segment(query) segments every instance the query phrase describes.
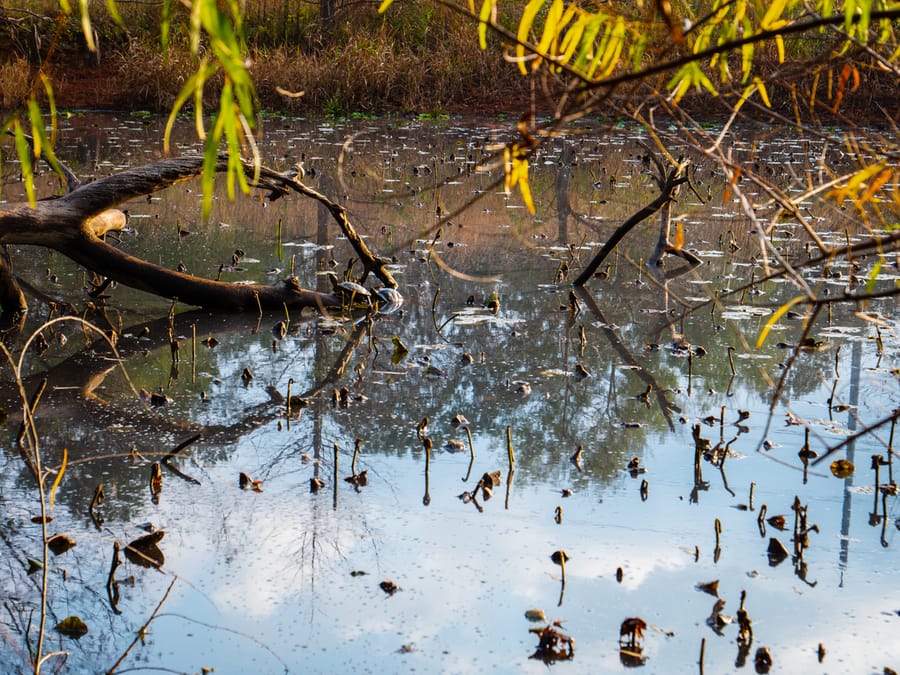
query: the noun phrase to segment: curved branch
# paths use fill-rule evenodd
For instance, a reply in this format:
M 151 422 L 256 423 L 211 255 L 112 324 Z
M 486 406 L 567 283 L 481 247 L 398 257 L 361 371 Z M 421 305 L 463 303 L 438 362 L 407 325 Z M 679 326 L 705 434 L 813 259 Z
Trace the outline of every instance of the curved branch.
M 129 255 L 91 235 L 85 235 L 60 251 L 83 266 L 130 287 L 191 305 L 201 306 L 210 309 L 237 310 L 256 310 L 260 308 L 310 307 L 340 306 L 341 300 L 332 294 L 302 289 L 294 278 L 289 278 L 270 286 L 258 286 L 217 281 L 195 277 L 166 268 Z
M 615 248 L 622 239 L 638 224 L 652 215 L 672 200 L 678 187 L 689 180 L 682 173 L 682 165 L 676 168 L 670 169 L 663 180 L 659 178 L 658 182 L 662 193 L 655 200 L 632 215 L 612 234 L 600 251 L 586 267 L 573 283 L 574 287 L 582 287 L 595 273 L 603 261 Z

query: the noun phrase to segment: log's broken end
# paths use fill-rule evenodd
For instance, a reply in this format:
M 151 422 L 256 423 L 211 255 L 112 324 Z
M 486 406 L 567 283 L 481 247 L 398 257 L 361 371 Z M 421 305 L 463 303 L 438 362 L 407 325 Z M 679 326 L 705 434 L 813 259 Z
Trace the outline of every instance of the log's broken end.
M 108 209 L 96 215 L 87 219 L 83 225 L 94 235 L 99 238 L 112 231 L 120 231 L 124 229 L 128 222 L 128 216 L 126 212 L 118 209 Z

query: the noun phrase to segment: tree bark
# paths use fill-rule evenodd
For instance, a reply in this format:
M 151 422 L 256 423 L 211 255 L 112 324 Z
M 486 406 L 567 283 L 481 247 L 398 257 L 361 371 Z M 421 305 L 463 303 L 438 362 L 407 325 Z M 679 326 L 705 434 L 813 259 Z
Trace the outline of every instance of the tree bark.
M 100 239 L 107 231 L 124 227 L 125 215 L 114 207 L 123 202 L 167 188 L 174 184 L 201 175 L 204 158 L 197 156 L 161 160 L 152 164 L 127 170 L 86 184 L 79 184 L 66 195 L 38 202 L 34 208 L 26 203 L 0 204 L 0 244 L 37 245 L 54 249 L 87 268 L 125 285 L 184 303 L 212 309 L 237 310 L 255 310 L 282 306 L 323 308 L 341 306 L 341 298 L 336 295 L 301 288 L 294 277 L 269 286 L 253 286 L 198 278 L 159 266 L 129 255 Z M 257 188 L 270 190 L 273 199 L 292 191 L 316 200 L 326 207 L 362 261 L 366 275 L 371 272 L 380 278 L 384 284 L 395 288 L 397 284 L 386 268 L 387 261 L 372 254 L 350 224 L 342 207 L 293 177 L 263 167 L 257 172 L 251 164 L 245 164 L 244 170 Z M 0 265 L 0 299 L 5 307 L 23 306 L 15 294 L 18 288 L 7 269 Z M 227 167 L 225 160 L 220 160 L 215 170 L 224 171 Z

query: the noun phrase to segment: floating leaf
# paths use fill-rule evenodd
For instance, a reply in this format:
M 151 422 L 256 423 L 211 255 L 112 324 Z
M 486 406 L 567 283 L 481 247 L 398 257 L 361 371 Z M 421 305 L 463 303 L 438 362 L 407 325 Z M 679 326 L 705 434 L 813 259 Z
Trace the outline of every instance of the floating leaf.
M 583 446 L 580 444 L 574 454 L 570 458 L 570 460 L 575 466 L 579 472 L 583 472 L 584 469 L 583 464 Z
M 444 448 L 447 452 L 454 453 L 458 453 L 465 452 L 467 448 L 464 442 L 456 438 L 452 438 L 447 441 Z
M 770 538 L 767 553 L 770 566 L 775 567 L 788 558 L 790 554 L 784 545 L 777 538 Z
M 164 554 L 158 546 L 165 533 L 163 530 L 157 530 L 156 532 L 140 537 L 127 545 L 124 551 L 126 558 L 133 563 L 139 566 L 149 568 L 159 568 L 164 564 L 165 560 Z
M 48 539 L 47 542 L 48 548 L 56 555 L 61 555 L 76 545 L 75 540 L 64 534 L 55 534 Z
M 88 633 L 88 628 L 84 621 L 78 617 L 73 615 L 66 618 L 60 622 L 55 626 L 55 630 L 65 636 L 74 639 L 79 639 Z
M 767 521 L 769 525 L 778 530 L 783 531 L 786 529 L 786 518 L 782 515 L 776 515 L 768 518 Z
M 831 473 L 836 477 L 842 479 L 847 478 L 853 474 L 855 469 L 854 464 L 850 461 L 846 459 L 840 459 L 831 463 L 830 466 Z
M 392 364 L 397 365 L 408 355 L 409 351 L 407 347 L 398 336 L 394 336 L 392 339 L 392 343 L 394 347 L 394 351 L 391 358 Z
M 367 470 L 363 471 L 344 478 L 345 481 L 357 487 L 362 487 L 367 485 Z
M 697 589 L 702 591 L 708 594 L 713 596 L 718 597 L 718 587 L 719 581 L 717 578 L 716 580 L 709 582 L 698 583 L 696 586 Z
M 543 610 L 539 609 L 530 609 L 525 612 L 525 617 L 528 621 L 537 622 L 542 622 L 546 623 L 547 619 L 545 614 Z

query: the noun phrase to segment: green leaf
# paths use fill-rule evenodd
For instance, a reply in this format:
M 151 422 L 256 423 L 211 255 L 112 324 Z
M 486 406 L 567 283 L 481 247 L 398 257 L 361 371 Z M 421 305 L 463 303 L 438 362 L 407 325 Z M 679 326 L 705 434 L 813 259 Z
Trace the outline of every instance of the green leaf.
M 66 618 L 60 622 L 55 626 L 55 630 L 65 636 L 74 639 L 79 639 L 88 633 L 88 627 L 81 618 L 73 615 Z
M 23 179 L 25 184 L 27 198 L 30 206 L 35 209 L 36 203 L 32 155 L 32 151 L 25 136 L 24 132 L 18 119 L 14 121 L 13 132 L 18 156 L 21 166 Z
M 125 25 L 119 13 L 115 0 L 106 0 L 106 6 L 110 16 L 117 25 L 125 29 Z
M 161 11 L 160 28 L 160 41 L 162 50 L 164 54 L 167 52 L 169 41 L 173 11 L 173 0 L 163 0 Z

